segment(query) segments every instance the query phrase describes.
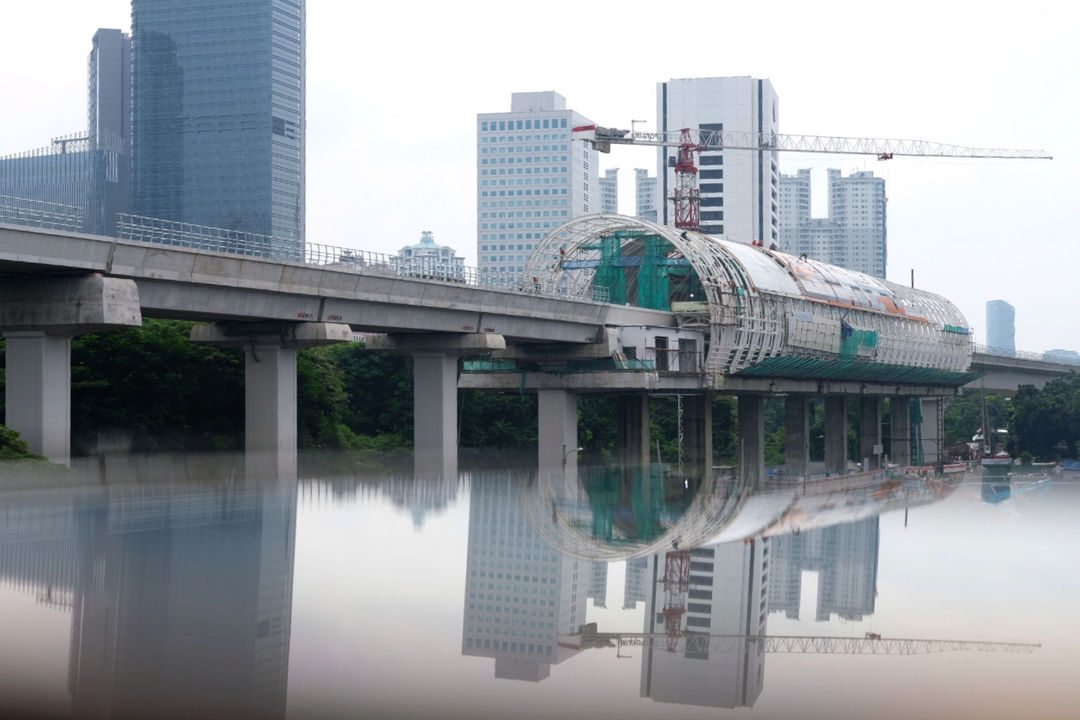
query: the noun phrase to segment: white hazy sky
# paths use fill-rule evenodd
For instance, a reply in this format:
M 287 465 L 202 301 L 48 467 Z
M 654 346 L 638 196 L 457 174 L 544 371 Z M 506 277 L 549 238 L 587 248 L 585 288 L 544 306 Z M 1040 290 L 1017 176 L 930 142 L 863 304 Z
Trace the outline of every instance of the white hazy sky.
M 655 128 L 655 83 L 673 78 L 742 75 L 769 78 L 780 97 L 780 132 L 928 140 L 973 146 L 1045 149 L 1053 161 L 995 161 L 900 158 L 884 164 L 861 156 L 780 155 L 783 172 L 815 167 L 815 212 L 824 197 L 824 168 L 871 169 L 888 181 L 888 279 L 907 284 L 914 269 L 917 286 L 943 294 L 958 304 L 981 343 L 985 338 L 985 300 L 1003 298 L 1017 307 L 1017 348 L 1038 351 L 1057 347 L 1080 349 L 1078 202 L 1072 195 L 1080 186 L 1080 147 L 1074 122 L 1080 108 L 1076 72 L 1080 67 L 1080 26 L 1069 2 L 1036 0 L 1024 3 L 908 2 L 634 3 L 549 0 L 543 3 L 467 2 L 349 3 L 308 0 L 307 240 L 389 253 L 414 242 L 425 229 L 476 264 L 476 113 L 508 111 L 512 91 L 556 90 L 575 109 L 601 124 L 628 128 L 632 119 L 648 120 L 640 129 Z M 0 68 L 0 155 L 42 146 L 52 137 L 85 128 L 85 64 L 92 34 L 99 27 L 130 28 L 129 0 L 4 0 Z M 643 148 L 616 148 L 603 165 L 622 168 L 621 211 L 633 214 L 632 169 L 655 168 L 655 153 Z

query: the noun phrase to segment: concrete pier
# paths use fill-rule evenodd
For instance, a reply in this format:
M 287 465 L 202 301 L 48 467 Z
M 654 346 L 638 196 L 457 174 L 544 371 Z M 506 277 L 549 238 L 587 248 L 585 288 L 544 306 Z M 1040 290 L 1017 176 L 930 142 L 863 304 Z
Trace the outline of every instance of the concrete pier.
M 559 475 L 576 478 L 577 473 L 578 453 L 577 395 L 573 392 L 564 390 L 540 390 L 538 394 L 538 465 L 541 475 Z
M 764 451 L 765 438 L 764 427 L 764 396 L 747 394 L 738 396 L 738 423 L 740 443 L 739 473 L 741 482 L 748 487 L 763 487 L 765 476 Z
M 0 284 L 0 330 L 7 341 L 4 424 L 20 433 L 31 451 L 57 463 L 68 464 L 70 460 L 71 411 L 70 388 L 71 338 L 76 335 L 141 325 L 142 320 L 137 289 L 133 281 L 92 274 L 84 277 L 62 278 L 6 279 Z
M 877 469 L 880 465 L 884 451 L 882 444 L 882 406 L 881 399 L 876 397 L 860 397 L 860 412 L 859 435 L 860 462 L 868 462 L 871 469 Z M 879 452 L 875 453 L 876 448 Z
M 890 402 L 890 458 L 891 462 L 904 466 L 911 464 L 911 425 L 910 421 L 911 401 L 906 397 L 891 397 Z
M 353 336 L 348 325 L 327 323 L 231 323 L 227 324 L 199 325 L 192 328 L 191 339 L 196 342 L 244 348 L 245 358 L 245 435 L 246 469 L 249 476 L 293 477 L 296 473 L 297 453 L 297 349 L 348 341 Z
M 944 451 L 942 437 L 941 417 L 943 413 L 942 399 L 937 397 L 925 397 L 921 399 L 922 427 L 922 434 L 925 463 L 931 465 L 947 459 Z
M 785 463 L 784 474 L 789 478 L 806 478 L 808 474 L 809 463 L 810 403 L 809 397 L 804 395 L 788 395 L 785 400 Z
M 625 468 L 644 467 L 650 465 L 650 433 L 649 396 L 645 394 L 617 395 L 618 437 L 618 448 L 620 464 Z
M 828 476 L 846 474 L 848 460 L 847 456 L 848 444 L 846 407 L 845 396 L 826 396 L 825 401 L 825 471 Z
M 712 430 L 712 402 L 713 398 L 711 392 L 693 395 L 686 395 L 681 398 L 683 414 L 682 428 L 683 432 L 683 474 L 704 478 L 710 477 L 713 459 Z

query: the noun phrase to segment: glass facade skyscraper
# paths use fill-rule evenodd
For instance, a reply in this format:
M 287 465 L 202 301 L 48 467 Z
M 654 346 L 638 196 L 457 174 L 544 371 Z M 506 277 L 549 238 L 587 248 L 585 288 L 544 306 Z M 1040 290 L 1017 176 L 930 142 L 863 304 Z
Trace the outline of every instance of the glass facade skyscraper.
M 139 215 L 274 237 L 276 246 L 302 251 L 304 236 L 304 89 L 305 0 L 132 0 L 132 64 L 133 209 Z

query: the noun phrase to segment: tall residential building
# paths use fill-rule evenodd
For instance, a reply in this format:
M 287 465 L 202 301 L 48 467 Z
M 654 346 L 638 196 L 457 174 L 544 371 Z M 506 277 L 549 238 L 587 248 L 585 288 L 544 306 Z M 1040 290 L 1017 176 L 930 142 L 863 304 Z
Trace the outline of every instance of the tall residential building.
M 137 215 L 273 237 L 276 255 L 302 251 L 304 238 L 305 92 L 305 0 L 132 0 L 132 69 L 133 207 Z
M 618 168 L 606 170 L 604 176 L 599 179 L 601 194 L 601 200 L 599 212 L 603 214 L 618 214 Z
M 533 248 L 554 228 L 570 219 L 600 210 L 599 166 L 596 151 L 586 143 L 571 141 L 572 127 L 594 123 L 582 115 L 566 107 L 566 99 L 557 92 L 512 93 L 510 112 L 481 114 L 477 115 L 477 254 L 481 273 L 523 273 Z
M 777 152 L 771 151 L 725 150 L 698 153 L 701 223 L 702 232 L 748 243 L 756 242 L 767 246 L 779 240 L 778 204 L 779 172 Z M 747 77 L 673 79 L 657 85 L 657 126 L 662 133 L 678 132 L 682 129 L 766 134 L 778 132 L 778 98 L 769 80 Z M 660 225 L 674 224 L 673 195 L 676 181 L 674 167 L 678 152 L 678 147 L 660 147 L 658 151 L 658 189 L 656 194 Z
M 661 702 L 731 708 L 753 706 L 764 685 L 764 647 L 738 636 L 766 635 L 771 542 L 765 538 L 753 543 L 721 543 L 691 550 L 690 585 L 686 601 L 685 632 L 733 636 L 729 643 L 709 644 L 705 649 L 686 647 L 680 652 L 668 652 L 665 648 L 651 645 L 643 649 L 640 695 Z M 664 634 L 664 583 L 654 580 L 647 587 L 644 632 Z M 667 553 L 665 553 L 651 557 L 648 577 L 663 579 Z
M 780 249 L 791 254 L 805 254 L 814 259 L 881 278 L 885 278 L 887 257 L 886 207 L 885 180 L 868 171 L 855 172 L 844 178 L 837 169 L 828 169 L 828 218 L 814 218 L 811 214 L 811 171 L 803 168 L 794 175 L 780 175 Z
M 657 207 L 657 177 L 648 175 L 648 170 L 639 168 L 635 171 L 635 216 L 640 219 L 656 223 L 658 218 Z
M 1015 352 L 1015 310 L 1013 306 L 1004 300 L 991 300 L 986 303 L 987 344 L 989 347 L 1010 352 Z
M 127 212 L 130 192 L 129 77 L 130 36 L 115 29 L 99 29 L 94 35 L 88 61 L 87 92 L 88 130 L 54 138 L 48 146 L 0 158 L 0 197 L 0 221 L 37 223 L 35 217 L 45 218 L 49 226 L 101 235 L 115 235 L 116 212 Z

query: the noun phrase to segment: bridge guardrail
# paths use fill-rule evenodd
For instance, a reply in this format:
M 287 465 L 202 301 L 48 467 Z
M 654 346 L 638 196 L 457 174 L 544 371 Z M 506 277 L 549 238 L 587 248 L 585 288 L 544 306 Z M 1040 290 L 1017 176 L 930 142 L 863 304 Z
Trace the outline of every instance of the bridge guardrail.
M 1027 351 L 1021 351 L 998 347 L 975 344 L 973 348 L 974 352 L 1000 357 L 1032 360 L 1044 362 L 1053 362 L 1063 364 L 1080 366 L 1080 357 L 1072 357 L 1050 353 L 1038 353 Z

